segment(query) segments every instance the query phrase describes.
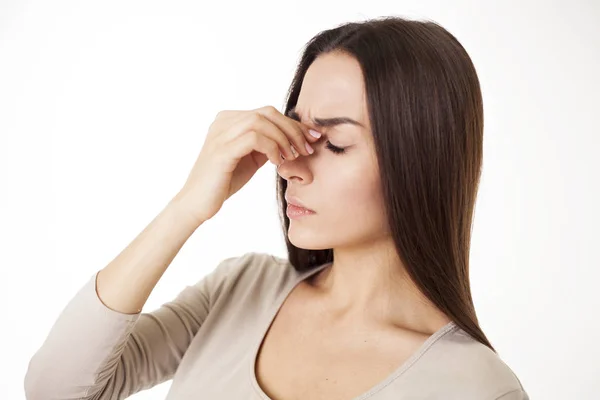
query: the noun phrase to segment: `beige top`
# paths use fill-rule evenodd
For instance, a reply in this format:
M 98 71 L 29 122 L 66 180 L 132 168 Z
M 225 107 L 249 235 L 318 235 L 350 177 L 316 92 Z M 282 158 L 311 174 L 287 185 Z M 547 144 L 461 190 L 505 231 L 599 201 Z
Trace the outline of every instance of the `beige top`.
M 170 379 L 173 380 L 166 400 L 201 399 L 270 400 L 258 384 L 254 371 L 255 360 L 259 346 L 277 312 L 287 296 L 298 283 L 330 264 L 324 264 L 303 272 L 296 271 L 287 260 L 262 253 L 250 253 L 223 260 L 214 271 L 193 285 L 185 288 L 176 298 L 150 313 L 124 314 L 106 307 L 100 300 L 95 289 L 97 271 L 68 303 L 57 319 L 44 342 L 31 359 L 25 378 L 26 399 L 122 399 Z M 511 369 L 492 351 L 451 322 L 429 337 L 416 352 L 385 379 L 353 400 L 397 400 L 432 399 L 457 400 L 529 400 L 528 395 Z

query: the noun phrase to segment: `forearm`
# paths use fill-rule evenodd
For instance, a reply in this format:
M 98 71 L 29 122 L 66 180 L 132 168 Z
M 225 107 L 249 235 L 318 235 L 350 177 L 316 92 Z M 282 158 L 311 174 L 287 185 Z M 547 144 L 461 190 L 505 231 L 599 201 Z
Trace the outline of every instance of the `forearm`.
M 184 244 L 196 229 L 201 225 L 193 220 L 180 205 L 177 195 L 124 250 L 104 268 L 98 273 L 96 290 L 99 298 L 106 306 L 121 313 L 132 314 L 141 312 L 144 305 L 155 286 Z

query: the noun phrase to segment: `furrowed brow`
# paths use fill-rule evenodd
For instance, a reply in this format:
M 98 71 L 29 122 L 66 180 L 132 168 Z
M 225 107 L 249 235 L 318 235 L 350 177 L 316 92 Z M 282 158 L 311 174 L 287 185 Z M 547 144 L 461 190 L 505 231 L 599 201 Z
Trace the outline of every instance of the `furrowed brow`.
M 345 124 L 349 124 L 357 126 L 364 128 L 364 125 L 348 117 L 335 117 L 331 118 L 313 118 L 312 121 L 313 124 L 318 127 L 330 127 Z M 301 122 L 300 116 L 299 116 L 294 107 L 289 112 L 288 110 L 287 116 L 299 122 Z

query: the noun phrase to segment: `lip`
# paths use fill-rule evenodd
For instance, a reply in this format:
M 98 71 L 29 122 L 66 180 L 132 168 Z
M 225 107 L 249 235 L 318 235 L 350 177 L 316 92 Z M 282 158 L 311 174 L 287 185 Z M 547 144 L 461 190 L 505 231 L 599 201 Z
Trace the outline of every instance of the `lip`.
M 304 205 L 304 203 L 296 197 L 291 195 L 288 195 L 286 192 L 285 197 L 285 198 L 288 203 L 300 208 L 302 208 L 310 212 L 315 213 L 315 211 L 310 209 Z

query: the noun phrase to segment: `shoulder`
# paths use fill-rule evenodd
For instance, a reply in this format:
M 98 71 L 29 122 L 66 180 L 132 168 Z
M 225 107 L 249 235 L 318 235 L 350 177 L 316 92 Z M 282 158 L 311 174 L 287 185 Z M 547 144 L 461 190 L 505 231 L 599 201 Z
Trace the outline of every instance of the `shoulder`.
M 527 395 L 518 377 L 500 356 L 489 348 L 471 337 L 468 333 L 457 326 L 455 326 L 436 341 L 413 367 L 417 367 L 421 362 L 421 368 L 428 368 L 441 384 L 440 387 L 446 387 L 455 392 L 463 399 L 518 400 L 528 400 Z
M 255 284 L 259 284 L 263 282 L 284 281 L 294 280 L 299 274 L 287 260 L 267 253 L 259 252 L 248 252 L 241 255 L 230 257 L 222 260 L 217 266 L 212 274 L 224 281 L 247 281 Z
M 259 252 L 248 252 L 243 254 L 226 258 L 220 261 L 213 271 L 200 280 L 194 285 L 205 293 L 212 303 L 216 302 L 219 298 L 224 297 L 231 299 L 250 295 L 255 296 L 260 293 L 261 297 L 269 297 L 276 296 L 297 278 L 299 274 L 287 260 L 267 253 Z

